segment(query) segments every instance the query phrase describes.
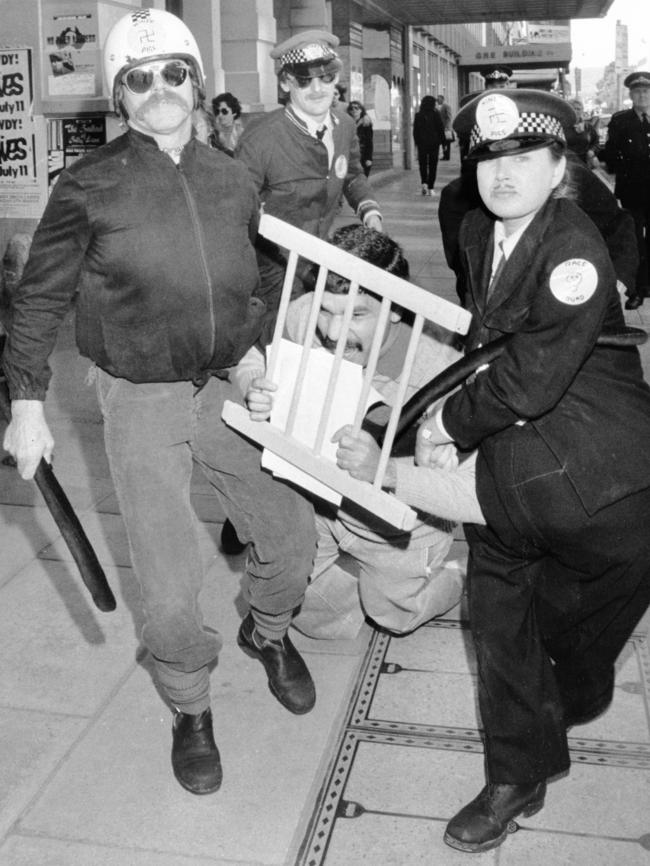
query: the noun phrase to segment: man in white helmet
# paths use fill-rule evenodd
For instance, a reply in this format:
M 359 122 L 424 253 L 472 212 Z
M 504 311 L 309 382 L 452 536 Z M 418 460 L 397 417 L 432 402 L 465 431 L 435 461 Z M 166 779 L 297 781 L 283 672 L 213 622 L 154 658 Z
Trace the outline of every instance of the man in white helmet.
M 157 680 L 174 708 L 172 766 L 180 785 L 197 795 L 215 792 L 221 783 L 221 764 L 212 729 L 208 669 L 221 648 L 220 635 L 204 627 L 198 599 L 204 574 L 189 493 L 193 461 L 200 465 L 240 537 L 250 543 L 245 588 L 250 610 L 238 634 L 238 644 L 264 664 L 272 693 L 291 713 L 308 713 L 315 701 L 314 685 L 306 666 L 286 635 L 295 608 L 302 602 L 315 550 L 314 516 L 308 501 L 261 470 L 258 450 L 220 421 L 224 399 L 239 399 L 226 373 L 257 340 L 274 304 L 261 301 L 253 241 L 257 232 L 259 200 L 245 166 L 199 142 L 192 134 L 192 113 L 203 101 L 203 69 L 195 39 L 180 19 L 157 9 L 132 11 L 113 26 L 104 46 L 105 76 L 117 110 L 127 127 L 126 133 L 82 159 L 60 175 L 33 240 L 30 257 L 14 297 L 13 324 L 3 359 L 12 401 L 12 418 L 3 445 L 16 459 L 21 477 L 31 479 L 41 458 L 51 460 L 54 443 L 42 410 L 50 374 L 48 363 L 62 319 L 76 294 L 76 338 L 81 353 L 93 361 L 111 472 L 128 535 L 133 568 L 140 583 L 144 614 L 142 639 L 154 659 Z

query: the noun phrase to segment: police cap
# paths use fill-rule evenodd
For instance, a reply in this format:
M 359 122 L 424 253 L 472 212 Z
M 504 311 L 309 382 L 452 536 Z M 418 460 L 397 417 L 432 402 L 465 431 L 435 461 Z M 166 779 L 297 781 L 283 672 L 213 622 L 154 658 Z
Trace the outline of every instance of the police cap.
M 494 158 L 510 152 L 538 149 L 557 141 L 566 147 L 566 139 L 563 127 L 568 127 L 576 124 L 576 115 L 570 104 L 563 99 L 546 91 L 519 88 L 485 91 L 461 108 L 453 122 L 453 127 L 460 138 L 469 139 L 468 157 L 478 160 Z
M 485 69 L 481 73 L 486 82 L 499 83 L 509 81 L 513 74 L 513 70 L 509 67 L 504 65 L 496 65 Z
M 316 76 L 331 72 L 338 72 L 341 68 L 342 64 L 335 50 L 339 43 L 339 39 L 334 34 L 321 30 L 307 30 L 296 34 L 275 46 L 270 53 L 272 59 L 279 61 L 281 71 L 285 70 L 299 76 Z
M 642 71 L 636 71 L 629 74 L 624 80 L 624 86 L 630 89 L 637 87 L 650 87 L 650 72 Z

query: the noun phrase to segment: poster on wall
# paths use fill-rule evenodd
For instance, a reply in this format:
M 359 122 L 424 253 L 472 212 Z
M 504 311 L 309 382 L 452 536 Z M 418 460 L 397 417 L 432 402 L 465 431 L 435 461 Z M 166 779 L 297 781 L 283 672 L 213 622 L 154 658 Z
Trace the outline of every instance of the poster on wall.
M 31 48 L 0 49 L 0 218 L 40 218 L 47 196 L 46 176 L 43 167 L 45 158 L 43 118 L 34 118 L 32 111 L 33 89 Z
M 77 10 L 71 11 L 71 3 L 49 2 L 43 6 L 43 30 L 45 49 L 43 64 L 46 96 L 50 98 L 73 97 L 99 97 L 102 92 L 100 53 L 95 10 L 96 3 L 76 3 Z
M 82 156 L 94 149 L 106 143 L 106 118 L 102 115 L 96 116 L 48 119 L 47 125 L 48 145 L 48 184 L 50 191 L 60 173 Z

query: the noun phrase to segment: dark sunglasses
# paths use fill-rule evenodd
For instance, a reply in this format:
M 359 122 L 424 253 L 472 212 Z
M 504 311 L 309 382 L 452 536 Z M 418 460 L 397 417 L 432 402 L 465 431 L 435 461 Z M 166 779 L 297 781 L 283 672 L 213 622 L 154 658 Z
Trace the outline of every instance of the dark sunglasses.
M 229 108 L 225 108 L 221 107 L 223 108 L 219 108 L 217 113 L 224 115 L 226 115 L 232 113 L 230 109 Z
M 335 79 L 338 73 L 334 72 L 324 73 L 320 75 L 312 76 L 303 76 L 292 74 L 292 77 L 295 81 L 300 89 L 305 89 L 309 87 L 314 79 L 318 78 L 322 82 L 326 84 L 331 84 Z
M 186 81 L 189 69 L 182 61 L 169 61 L 157 70 L 145 67 L 137 67 L 128 71 L 123 78 L 123 83 L 133 94 L 142 94 L 148 92 L 152 87 L 155 75 L 159 74 L 166 85 L 176 88 L 182 85 Z

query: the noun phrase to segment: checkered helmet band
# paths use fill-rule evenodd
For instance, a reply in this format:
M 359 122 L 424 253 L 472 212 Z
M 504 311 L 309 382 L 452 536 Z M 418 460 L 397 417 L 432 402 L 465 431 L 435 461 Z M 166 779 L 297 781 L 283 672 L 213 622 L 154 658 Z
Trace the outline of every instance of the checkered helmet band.
M 509 133 L 508 137 L 516 138 L 520 137 L 531 138 L 540 137 L 544 138 L 549 137 L 565 142 L 566 140 L 562 125 L 558 119 L 547 114 L 531 112 L 520 112 L 518 125 Z M 475 124 L 470 134 L 470 150 L 495 139 L 485 136 L 479 124 Z

